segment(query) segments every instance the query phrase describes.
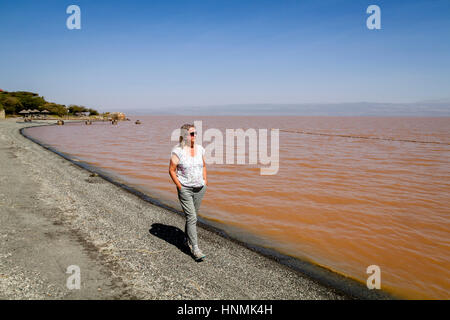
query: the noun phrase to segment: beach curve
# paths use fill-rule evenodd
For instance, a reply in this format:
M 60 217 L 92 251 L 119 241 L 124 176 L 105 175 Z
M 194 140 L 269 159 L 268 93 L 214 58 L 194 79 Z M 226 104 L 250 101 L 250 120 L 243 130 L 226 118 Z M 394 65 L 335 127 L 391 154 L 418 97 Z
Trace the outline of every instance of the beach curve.
M 197 263 L 183 250 L 179 242 L 184 226 L 184 218 L 179 215 L 170 214 L 168 209 L 148 202 L 99 176 L 94 176 L 89 172 L 32 142 L 21 135 L 18 130 L 34 124 L 17 123 L 11 119 L 0 122 L 2 144 L 6 151 L 0 159 L 2 166 L 13 172 L 9 177 L 13 184 L 19 178 L 24 185 L 29 179 L 35 186 L 26 196 L 32 198 L 30 206 L 44 209 L 36 212 L 44 220 L 62 229 L 59 234 L 71 234 L 79 245 L 74 251 L 89 252 L 85 268 L 103 270 L 102 276 L 107 284 L 108 289 L 79 291 L 79 297 L 157 299 L 345 299 L 359 296 L 354 292 L 359 292 L 369 298 L 386 298 L 381 294 L 369 294 L 351 282 L 346 283 L 349 289 L 347 293 L 319 283 L 305 274 L 274 260 L 203 227 L 199 227 L 199 239 L 208 256 L 205 262 Z M 64 273 L 55 285 L 60 293 L 58 297 L 71 299 L 75 297 L 62 282 L 68 276 Z M 0 285 L 0 296 L 19 298 L 12 293 Z M 3 162 L 13 163 L 9 160 L 14 158 L 14 165 L 4 166 Z M 1 194 L 6 193 L 7 186 L 3 183 Z M 56 254 L 52 259 L 66 261 Z M 16 255 L 12 254 L 8 259 L 14 261 Z M 65 271 L 64 265 L 60 262 L 60 269 Z M 29 265 L 28 269 L 32 270 L 37 266 Z

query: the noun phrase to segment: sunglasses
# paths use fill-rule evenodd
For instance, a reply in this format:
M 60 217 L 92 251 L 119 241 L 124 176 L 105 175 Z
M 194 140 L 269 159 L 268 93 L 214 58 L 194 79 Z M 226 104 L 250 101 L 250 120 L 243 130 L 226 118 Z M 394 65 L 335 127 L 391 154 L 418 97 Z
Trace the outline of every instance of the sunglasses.
M 192 137 L 198 134 L 196 133 L 198 132 L 190 132 L 190 134 Z

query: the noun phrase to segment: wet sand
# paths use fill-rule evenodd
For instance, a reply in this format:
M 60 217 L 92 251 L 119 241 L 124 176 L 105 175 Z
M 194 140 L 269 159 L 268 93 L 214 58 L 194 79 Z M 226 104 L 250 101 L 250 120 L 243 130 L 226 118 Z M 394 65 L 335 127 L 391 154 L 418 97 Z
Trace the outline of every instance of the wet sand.
M 198 227 L 199 243 L 207 256 L 206 260 L 200 263 L 195 262 L 182 245 L 184 225 L 184 218 L 170 210 L 152 204 L 100 177 L 96 176 L 22 136 L 19 131 L 23 127 L 44 124 L 40 123 L 18 123 L 12 119 L 0 121 L 0 240 L 0 299 L 346 299 L 351 298 L 348 294 L 322 284 L 303 273 L 287 266 L 203 227 Z M 81 273 L 81 290 L 69 290 L 66 286 L 68 265 L 79 265 Z

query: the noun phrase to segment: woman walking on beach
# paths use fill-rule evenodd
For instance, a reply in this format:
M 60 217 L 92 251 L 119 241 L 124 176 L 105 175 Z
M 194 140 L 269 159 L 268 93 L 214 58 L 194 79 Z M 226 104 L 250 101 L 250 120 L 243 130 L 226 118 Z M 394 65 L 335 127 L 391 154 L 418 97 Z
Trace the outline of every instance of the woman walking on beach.
M 181 127 L 179 144 L 172 149 L 169 170 L 170 175 L 177 188 L 178 198 L 186 218 L 185 230 L 186 238 L 186 243 L 189 247 L 196 261 L 204 260 L 205 256 L 199 248 L 197 241 L 197 229 L 196 227 L 198 211 L 203 197 L 206 190 L 207 182 L 206 167 L 204 158 L 205 150 L 201 145 L 195 143 L 197 134 L 194 125 L 190 124 L 185 124 Z

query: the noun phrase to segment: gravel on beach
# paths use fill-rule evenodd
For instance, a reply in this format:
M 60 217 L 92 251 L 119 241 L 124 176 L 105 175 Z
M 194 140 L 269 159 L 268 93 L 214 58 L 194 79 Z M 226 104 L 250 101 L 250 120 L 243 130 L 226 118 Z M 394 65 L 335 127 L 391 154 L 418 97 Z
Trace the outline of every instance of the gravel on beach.
M 0 121 L 0 269 L 0 299 L 346 299 L 346 296 L 320 284 L 305 275 L 204 228 L 198 227 L 199 244 L 207 256 L 206 261 L 196 263 L 184 248 L 182 242 L 184 226 L 184 218 L 168 210 L 151 204 L 100 177 L 96 176 L 22 136 L 18 130 L 26 126 L 42 125 L 42 123 L 21 123 L 14 119 Z M 69 290 L 66 284 L 71 274 L 65 273 L 71 264 L 80 267 L 81 288 Z

